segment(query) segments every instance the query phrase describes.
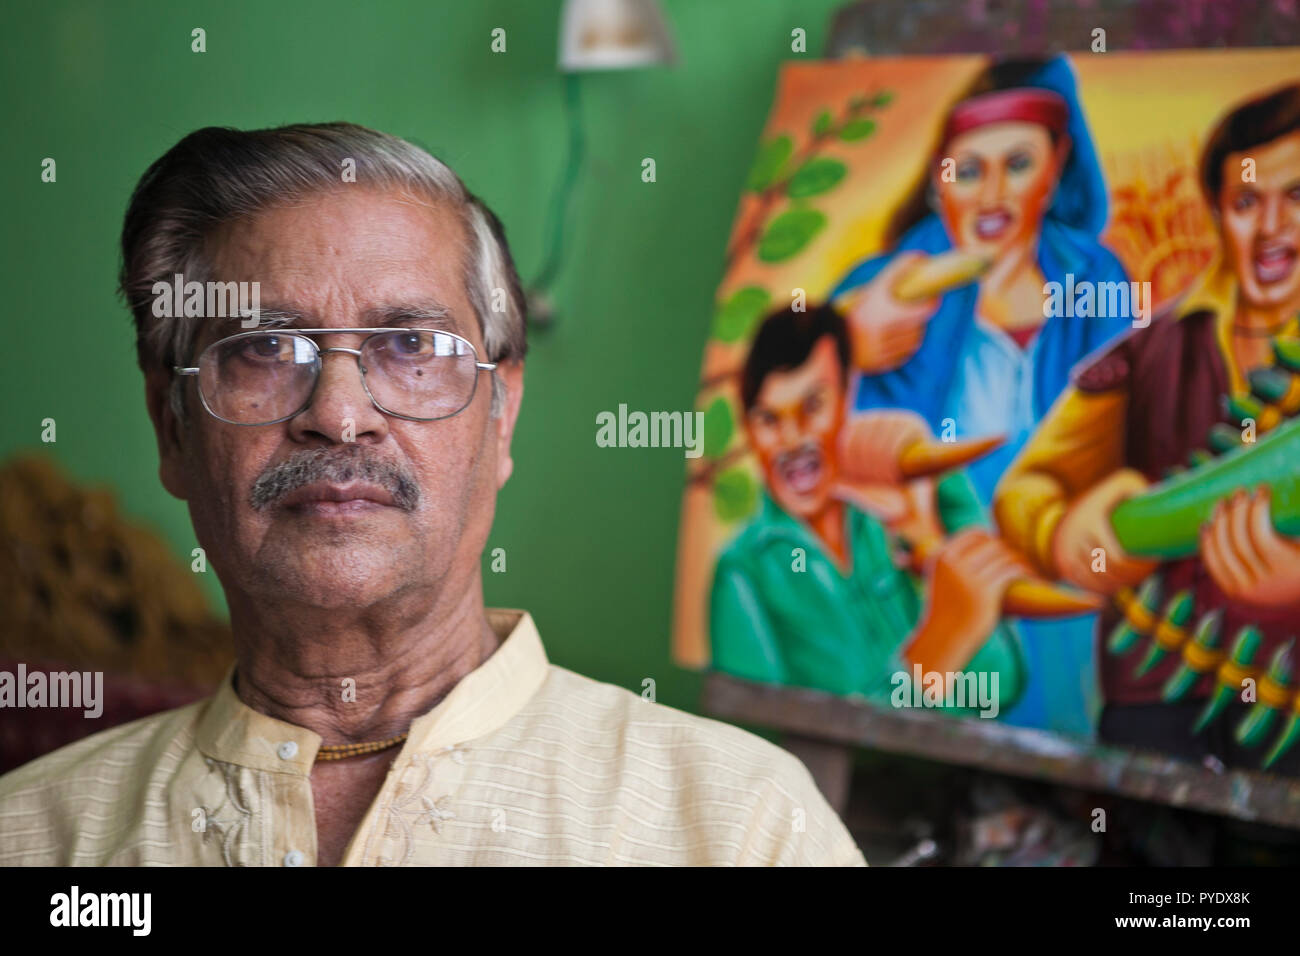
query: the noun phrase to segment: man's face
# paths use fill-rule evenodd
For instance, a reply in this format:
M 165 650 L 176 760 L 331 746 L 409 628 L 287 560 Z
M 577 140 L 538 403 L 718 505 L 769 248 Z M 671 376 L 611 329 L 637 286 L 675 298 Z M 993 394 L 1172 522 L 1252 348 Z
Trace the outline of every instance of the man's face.
M 422 595 L 443 586 L 461 587 L 466 575 L 474 574 L 493 518 L 496 492 L 510 474 L 509 442 L 522 386 L 522 366 L 501 367 L 509 388 L 508 408 L 496 419 L 490 418 L 491 373 L 482 370 L 472 402 L 457 416 L 433 422 L 407 421 L 378 412 L 366 394 L 355 357 L 344 353 L 322 355 L 320 376 L 309 408 L 284 423 L 259 426 L 227 425 L 204 412 L 191 380 L 186 382 L 188 421 L 178 424 L 167 409 L 165 378 L 150 377 L 150 405 L 159 431 L 163 484 L 188 503 L 197 536 L 228 592 L 318 607 L 363 608 L 397 595 Z M 393 316 L 404 310 L 447 309 L 447 328 L 472 342 L 483 362 L 488 358 L 462 279 L 468 239 L 453 210 L 408 200 L 397 194 L 350 187 L 275 208 L 220 232 L 208 250 L 217 280 L 261 282 L 261 308 L 300 315 L 299 327 L 429 326 L 429 320 L 403 322 Z M 369 460 L 383 473 L 413 482 L 418 499 L 403 506 L 377 487 L 341 472 L 254 503 L 250 494 L 261 475 L 313 451 L 330 462 Z M 191 357 L 195 359 L 210 342 L 239 331 L 238 320 L 203 319 Z M 331 333 L 314 337 L 321 347 L 359 348 L 362 333 Z
M 828 505 L 838 476 L 836 445 L 843 419 L 844 385 L 834 339 L 828 335 L 818 341 L 805 362 L 793 369 L 769 372 L 746 419 L 751 443 L 757 454 L 770 492 L 785 512 L 808 520 L 820 514 Z
M 1223 165 L 1223 186 L 1219 198 L 1219 216 L 1229 261 L 1240 282 L 1241 293 L 1246 302 L 1257 308 L 1300 308 L 1300 268 L 1296 264 L 1300 248 L 1300 131 L 1244 152 L 1229 154 Z M 1245 159 L 1254 160 L 1255 182 L 1242 182 Z

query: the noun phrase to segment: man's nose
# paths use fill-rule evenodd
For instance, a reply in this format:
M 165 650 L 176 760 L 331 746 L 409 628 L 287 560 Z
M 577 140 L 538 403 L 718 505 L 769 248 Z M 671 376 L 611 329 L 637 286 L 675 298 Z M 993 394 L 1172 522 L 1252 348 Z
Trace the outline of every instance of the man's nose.
M 1282 213 L 1282 197 L 1276 191 L 1264 197 L 1262 216 L 1260 224 L 1260 232 L 1266 236 L 1272 236 L 1277 234 L 1281 227 Z
M 779 435 L 782 442 L 787 446 L 792 447 L 801 443 L 803 429 L 802 424 L 796 415 L 785 415 L 780 419 L 779 428 Z
M 323 440 L 332 444 L 346 443 L 354 441 L 379 441 L 388 431 L 387 417 L 375 407 L 364 386 L 358 356 L 355 349 L 331 348 L 321 350 L 320 359 L 321 367 L 309 407 L 289 422 L 292 436 L 297 440 L 306 443 Z

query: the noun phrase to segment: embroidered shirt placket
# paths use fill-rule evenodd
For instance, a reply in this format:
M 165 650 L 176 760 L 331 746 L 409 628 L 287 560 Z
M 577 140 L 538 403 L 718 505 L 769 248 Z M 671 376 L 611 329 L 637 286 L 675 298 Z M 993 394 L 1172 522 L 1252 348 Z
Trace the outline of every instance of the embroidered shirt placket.
M 199 806 L 203 813 L 203 824 L 199 831 L 204 842 L 216 841 L 220 848 L 222 859 L 226 866 L 238 866 L 248 841 L 248 830 L 256 815 L 255 811 L 262 801 L 251 807 L 247 805 L 247 791 L 242 785 L 247 782 L 244 775 L 252 772 L 228 763 L 205 758 L 209 773 L 220 775 L 222 795 L 212 806 Z
M 410 862 L 418 844 L 438 839 L 448 821 L 455 819 L 454 798 L 463 777 L 465 762 L 465 748 L 452 744 L 432 752 L 422 751 L 409 755 L 403 754 L 374 805 L 370 817 L 363 826 L 369 827 L 360 863 L 364 865 L 401 866 Z

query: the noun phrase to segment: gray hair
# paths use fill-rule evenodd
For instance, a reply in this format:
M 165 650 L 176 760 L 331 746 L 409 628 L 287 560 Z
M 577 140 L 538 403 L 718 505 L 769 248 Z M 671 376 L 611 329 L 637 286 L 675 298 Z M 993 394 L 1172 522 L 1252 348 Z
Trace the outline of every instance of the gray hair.
M 212 277 L 205 247 L 222 225 L 254 215 L 274 205 L 325 190 L 342 188 L 345 160 L 355 164 L 356 182 L 403 191 L 448 204 L 461 215 L 470 246 L 464 257 L 465 287 L 483 336 L 488 362 L 522 360 L 526 351 L 526 305 L 520 282 L 500 221 L 462 182 L 452 169 L 426 151 L 397 137 L 350 123 L 293 125 L 254 131 L 207 127 L 187 135 L 148 168 L 132 194 L 123 225 L 120 290 L 134 316 L 138 361 L 145 371 L 189 364 L 199 319 L 192 317 L 159 318 L 153 314 L 154 284 L 182 273 L 186 280 L 209 281 Z M 504 403 L 504 379 L 493 373 L 492 415 L 498 415 Z M 183 418 L 181 379 L 175 377 L 171 397 L 173 408 Z

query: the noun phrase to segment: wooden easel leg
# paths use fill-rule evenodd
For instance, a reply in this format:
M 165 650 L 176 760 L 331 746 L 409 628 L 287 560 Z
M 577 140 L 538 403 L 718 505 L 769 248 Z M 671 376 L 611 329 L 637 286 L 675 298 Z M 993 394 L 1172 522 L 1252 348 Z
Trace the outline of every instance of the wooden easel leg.
M 802 761 L 809 771 L 821 792 L 837 815 L 842 817 L 847 807 L 851 781 L 853 748 L 845 745 L 798 735 L 787 734 L 783 739 L 783 747 Z

